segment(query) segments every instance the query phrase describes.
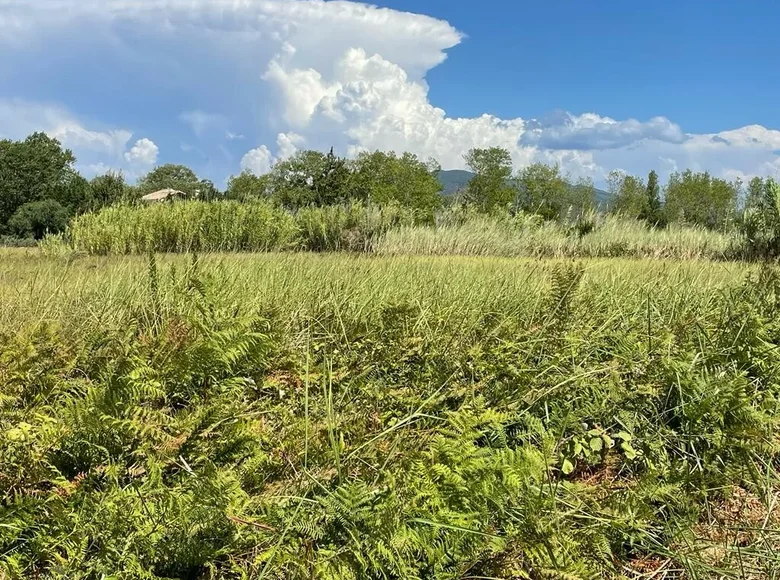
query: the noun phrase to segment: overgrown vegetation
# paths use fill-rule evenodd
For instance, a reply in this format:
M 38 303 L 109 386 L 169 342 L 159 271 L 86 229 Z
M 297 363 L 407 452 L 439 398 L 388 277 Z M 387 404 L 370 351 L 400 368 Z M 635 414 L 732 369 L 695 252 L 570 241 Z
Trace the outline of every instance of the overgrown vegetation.
M 780 571 L 777 503 L 778 273 L 724 264 L 644 262 L 572 262 L 284 255 L 49 259 L 22 250 L 4 253 L 0 266 L 0 498 L 0 571 L 9 578 L 614 578 L 658 576 L 772 578 Z
M 93 254 L 143 254 L 147 252 L 228 251 L 257 252 L 294 250 L 365 252 L 386 255 L 464 255 L 550 257 L 602 257 L 731 259 L 742 256 L 744 242 L 736 233 L 726 234 L 701 227 L 672 225 L 667 228 L 648 228 L 643 222 L 612 215 L 584 214 L 572 222 L 545 221 L 535 214 L 485 214 L 465 208 L 454 207 L 439 213 L 435 224 L 420 223 L 414 212 L 397 205 L 371 206 L 355 203 L 342 206 L 309 207 L 290 212 L 266 202 L 211 202 L 188 201 L 135 207 L 118 206 L 82 216 L 73 221 L 67 235 L 67 243 L 77 251 Z
M 11 235 L 21 238 L 40 238 L 46 233 L 55 234 L 64 230 L 70 217 L 126 199 L 126 186 L 122 177 L 112 172 L 88 182 L 74 168 L 76 159 L 72 152 L 62 148 L 58 141 L 42 133 L 34 133 L 23 141 L 0 140 L 0 235 Z
M 408 154 L 362 153 L 352 160 L 306 150 L 276 164 L 268 174 L 233 177 L 225 194 L 184 166 L 162 165 L 131 187 L 113 173 L 87 182 L 73 170 L 74 157 L 46 136 L 35 135 L 23 143 L 0 142 L 1 234 L 43 239 L 36 249 L 0 249 L 0 578 L 294 579 L 416 579 L 777 578 L 780 574 L 778 403 L 780 399 L 780 272 L 767 263 L 761 269 L 735 260 L 773 260 L 780 254 L 780 191 L 774 180 L 755 178 L 747 186 L 689 172 L 673 175 L 662 193 L 657 177 L 610 176 L 611 206 L 597 208 L 594 185 L 538 163 L 515 172 L 508 153 L 498 148 L 472 150 L 465 159 L 476 175 L 454 198 L 441 198 L 437 164 Z M 181 202 L 142 204 L 138 195 L 166 187 L 181 191 Z
M 266 201 L 239 202 L 235 201 L 206 202 L 188 201 L 170 204 L 155 204 L 143 206 L 116 206 L 75 218 L 68 232 L 68 240 L 74 250 L 94 254 L 144 254 L 150 252 L 259 252 L 293 250 L 324 251 L 352 251 L 371 252 L 375 244 L 388 229 L 414 223 L 414 213 L 396 205 L 366 206 L 358 202 L 341 206 L 306 207 L 292 213 Z
M 496 215 L 488 216 L 470 213 L 453 212 L 443 215 L 435 227 L 404 227 L 389 230 L 374 250 L 381 255 L 443 255 L 529 257 L 543 258 L 584 257 L 610 257 L 730 260 L 741 255 L 741 239 L 735 235 L 729 235 L 703 228 L 674 225 L 662 229 L 648 228 L 643 222 L 612 215 L 585 214 L 572 223 L 540 220 L 538 216 L 520 213 L 512 217 Z
M 435 160 L 423 161 L 411 153 L 361 152 L 352 159 L 305 149 L 277 162 L 265 176 L 245 172 L 229 180 L 225 193 L 186 166 L 169 164 L 156 167 L 132 186 L 112 172 L 87 182 L 74 169 L 75 158 L 54 139 L 38 133 L 21 142 L 0 141 L 0 234 L 10 239 L 41 238 L 46 234 L 60 234 L 73 219 L 70 236 L 77 248 L 99 253 L 145 252 L 149 248 L 161 251 L 259 251 L 297 249 L 371 251 L 387 232 L 394 248 L 421 246 L 415 240 L 452 235 L 437 226 L 452 222 L 451 215 L 479 214 L 474 223 L 490 222 L 485 235 L 496 241 L 496 230 L 509 239 L 491 252 L 500 255 L 635 256 L 699 256 L 759 259 L 775 257 L 771 193 L 777 187 L 772 178 L 755 177 L 747 185 L 688 170 L 671 174 L 663 190 L 653 170 L 646 179 L 615 171 L 608 177 L 609 199 L 599 199 L 592 181 L 562 174 L 560 167 L 537 163 L 515 169 L 508 151 L 498 147 L 474 149 L 464 154 L 464 162 L 472 171 L 470 180 L 448 197 L 442 196 L 441 168 Z M 173 198 L 202 202 L 172 209 L 138 208 L 142 195 L 165 189 L 175 190 Z M 506 229 L 507 220 L 527 224 L 540 219 L 551 238 L 534 247 L 527 227 Z M 415 239 L 399 245 L 397 226 L 424 226 L 422 233 L 408 229 Z M 433 244 L 432 253 L 440 253 L 441 244 Z M 484 249 L 494 242 L 475 242 Z M 459 245 L 475 246 L 470 239 Z M 691 242 L 690 248 L 674 245 Z
M 762 180 L 757 178 L 750 182 L 749 195 L 741 226 L 741 232 L 745 241 L 745 254 L 751 258 L 777 258 L 780 254 L 780 184 L 772 180 Z

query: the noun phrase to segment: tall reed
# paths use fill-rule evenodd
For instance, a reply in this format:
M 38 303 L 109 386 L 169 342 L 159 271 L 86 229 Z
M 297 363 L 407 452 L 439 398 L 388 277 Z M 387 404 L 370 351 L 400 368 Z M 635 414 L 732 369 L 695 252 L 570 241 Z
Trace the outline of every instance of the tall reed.
M 696 227 L 673 225 L 665 229 L 653 229 L 638 221 L 614 216 L 593 216 L 587 227 L 540 221 L 528 216 L 505 217 L 470 215 L 463 219 L 442 221 L 434 226 L 409 226 L 389 230 L 376 245 L 375 252 L 381 255 L 445 255 L 525 257 L 615 257 L 693 259 L 697 258 L 722 259 L 730 256 L 737 242 L 735 236 Z
M 288 213 L 263 203 L 242 204 L 234 201 L 210 202 L 193 201 L 184 203 L 156 204 L 138 207 L 124 206 L 109 207 L 96 213 L 83 215 L 73 221 L 68 232 L 68 237 L 74 248 L 92 254 L 142 254 L 151 251 L 165 252 L 214 251 L 263 251 L 292 249 L 296 244 L 296 229 L 294 219 Z
M 214 202 L 188 201 L 140 206 L 116 206 L 75 218 L 67 233 L 67 238 L 75 250 L 97 255 L 114 254 L 143 254 L 150 251 L 178 253 L 191 252 L 258 252 L 299 250 L 322 251 L 371 251 L 376 240 L 391 228 L 413 223 L 413 213 L 397 206 L 368 206 L 358 203 L 318 208 L 305 208 L 293 213 L 266 202 L 218 201 Z

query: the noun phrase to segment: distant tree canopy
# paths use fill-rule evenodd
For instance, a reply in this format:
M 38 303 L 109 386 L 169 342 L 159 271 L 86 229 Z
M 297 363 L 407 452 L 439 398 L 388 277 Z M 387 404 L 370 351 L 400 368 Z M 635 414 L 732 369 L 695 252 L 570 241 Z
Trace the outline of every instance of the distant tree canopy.
M 424 160 L 411 153 L 365 151 L 350 159 L 328 152 L 303 150 L 273 165 L 265 176 L 246 171 L 229 179 L 225 193 L 184 165 L 167 164 L 156 167 L 130 186 L 121 173 L 109 172 L 87 181 L 75 169 L 76 157 L 55 139 L 43 133 L 33 133 L 23 141 L 0 140 L 0 234 L 39 237 L 46 232 L 61 231 L 72 216 L 118 203 L 137 201 L 141 195 L 168 188 L 184 192 L 187 197 L 204 200 L 229 199 L 244 201 L 264 199 L 293 211 L 310 206 L 325 206 L 356 201 L 371 204 L 397 204 L 412 210 L 419 221 L 432 224 L 438 210 L 448 203 L 466 204 L 480 212 L 522 212 L 535 214 L 546 220 L 571 221 L 596 208 L 594 184 L 587 179 L 576 180 L 563 173 L 558 165 L 530 164 L 515 170 L 509 150 L 499 147 L 473 148 L 464 155 L 464 161 L 473 175 L 457 197 L 445 199 L 439 175 L 441 168 L 435 160 Z M 714 177 L 708 173 L 688 170 L 672 174 L 663 189 L 654 170 L 646 179 L 621 172 L 612 172 L 607 179 L 610 196 L 608 211 L 645 221 L 650 227 L 663 227 L 668 223 L 687 223 L 711 229 L 740 228 L 756 241 L 756 253 L 767 253 L 759 248 L 780 247 L 780 234 L 759 233 L 757 227 L 780 232 L 780 218 L 773 217 L 777 211 L 777 183 L 756 176 L 746 184 Z
M 46 228 L 50 232 L 61 231 L 70 217 L 108 205 L 123 198 L 126 188 L 122 175 L 113 174 L 97 177 L 90 182 L 83 178 L 75 169 L 76 158 L 70 150 L 66 149 L 55 139 L 43 133 L 34 133 L 22 141 L 0 140 L 0 233 L 40 237 Z
M 258 176 L 246 171 L 229 179 L 226 197 L 237 200 L 268 198 L 289 209 L 296 209 L 308 206 L 323 206 L 355 201 L 378 204 L 399 203 L 418 212 L 421 217 L 432 218 L 435 211 L 442 206 L 441 185 L 435 174 L 441 169 L 435 161 L 424 162 L 410 152 L 399 156 L 393 152 L 363 152 L 354 159 L 349 160 L 336 156 L 332 150 L 327 154 L 311 150 L 298 151 L 290 158 L 275 164 L 267 175 Z
M 63 231 L 66 227 L 70 216 L 68 210 L 55 200 L 51 199 L 26 203 L 18 208 L 8 221 L 8 228 L 12 234 L 21 238 L 30 238 L 41 239 L 48 233 L 58 233 Z
M 746 210 L 757 209 L 762 210 L 767 207 L 766 188 L 767 182 L 773 180 L 759 177 L 753 177 L 748 183 L 744 201 L 744 209 Z
M 571 215 L 575 217 L 594 207 L 595 190 L 591 182 L 581 180 L 574 183 L 561 174 L 559 165 L 550 166 L 540 163 L 534 163 L 521 170 L 517 176 L 518 200 L 518 207 L 529 213 L 534 213 L 548 220 L 558 219 Z
M 663 210 L 657 173 L 653 170 L 649 173 L 646 185 L 641 178 L 618 171 L 612 171 L 608 177 L 608 190 L 610 194 L 609 208 L 611 212 L 632 218 L 644 220 L 652 226 L 664 226 L 666 222 L 666 217 Z
M 269 175 L 258 176 L 246 170 L 237 176 L 233 176 L 229 179 L 225 196 L 226 198 L 241 201 L 248 201 L 262 199 L 268 197 L 269 193 L 268 189 Z
M 10 218 L 22 205 L 48 199 L 55 200 L 72 212 L 85 211 L 89 205 L 89 190 L 87 182 L 74 169 L 75 157 L 70 150 L 63 149 L 59 142 L 43 133 L 34 133 L 22 141 L 0 140 L 0 224 L 6 224 Z
M 754 178 L 749 183 L 744 212 L 740 225 L 741 232 L 745 239 L 750 258 L 780 258 L 780 185 L 771 178 Z
M 332 150 L 327 154 L 311 150 L 298 151 L 290 158 L 275 165 L 269 174 L 268 187 L 270 194 L 277 202 L 288 208 L 295 208 L 313 205 L 319 206 L 341 203 L 348 200 L 349 169 L 345 160 L 336 156 Z
M 608 191 L 610 194 L 610 212 L 617 213 L 632 218 L 639 219 L 648 212 L 648 202 L 647 187 L 641 178 L 627 174 L 621 171 L 612 171 L 608 177 Z
M 513 175 L 513 167 L 510 152 L 504 148 L 493 147 L 485 149 L 472 149 L 464 157 L 466 163 L 475 175 L 465 189 L 462 201 L 484 212 L 503 211 L 522 211 L 539 215 L 545 219 L 558 219 L 566 217 L 577 217 L 586 211 L 595 207 L 595 188 L 591 182 L 583 179 L 574 182 L 562 175 L 558 165 L 550 166 L 540 163 L 528 165 Z
M 639 216 L 655 226 L 662 226 L 666 225 L 667 217 L 664 213 L 660 193 L 660 188 L 658 180 L 658 174 L 653 170 L 649 172 L 646 190 L 646 203 L 643 209 L 644 213 Z
M 97 209 L 130 199 L 132 189 L 126 184 L 123 174 L 110 171 L 108 173 L 94 177 L 89 183 L 89 187 L 91 192 L 91 209 Z
M 689 170 L 679 173 L 672 173 L 665 189 L 665 213 L 668 220 L 699 225 L 712 229 L 723 228 L 736 217 L 738 196 L 742 184 L 712 177 L 708 172 L 700 173 L 695 173 Z
M 472 149 L 464 156 L 464 160 L 469 169 L 475 174 L 467 186 L 463 199 L 483 211 L 488 212 L 500 209 L 508 209 L 515 200 L 516 190 L 511 184 L 512 172 L 512 159 L 508 150 L 496 147 L 482 149 L 478 148 Z
M 440 170 L 438 163 L 432 160 L 425 163 L 414 154 L 406 153 L 399 157 L 393 152 L 388 153 L 376 151 L 371 153 L 367 152 L 359 154 L 349 165 L 351 173 L 349 183 L 350 196 L 363 201 L 382 204 L 396 202 L 413 209 L 422 215 L 432 218 L 435 211 L 443 205 L 442 186 L 436 175 Z

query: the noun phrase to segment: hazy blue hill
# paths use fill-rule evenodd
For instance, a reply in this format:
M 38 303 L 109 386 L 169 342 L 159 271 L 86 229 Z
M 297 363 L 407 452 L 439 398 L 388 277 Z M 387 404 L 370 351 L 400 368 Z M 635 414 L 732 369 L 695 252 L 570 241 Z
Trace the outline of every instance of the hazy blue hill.
M 474 174 L 471 172 L 464 170 L 444 170 L 439 172 L 438 177 L 443 186 L 443 195 L 450 196 L 466 186 Z
M 598 205 L 604 207 L 608 204 L 610 196 L 609 192 L 596 188 L 595 193 L 596 199 Z
M 464 170 L 443 170 L 439 172 L 438 177 L 443 186 L 443 195 L 448 196 L 452 196 L 467 185 L 474 173 Z M 598 206 L 605 206 L 609 198 L 609 193 L 603 190 L 596 188 L 595 193 Z

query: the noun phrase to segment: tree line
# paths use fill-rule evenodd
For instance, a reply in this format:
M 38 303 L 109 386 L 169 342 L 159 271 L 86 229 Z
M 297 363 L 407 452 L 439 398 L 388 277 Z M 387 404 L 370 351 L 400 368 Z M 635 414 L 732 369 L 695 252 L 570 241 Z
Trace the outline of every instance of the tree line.
M 230 179 L 225 191 L 220 191 L 211 181 L 198 177 L 193 170 L 183 165 L 167 164 L 155 168 L 131 186 L 120 173 L 111 172 L 87 180 L 75 170 L 76 157 L 56 140 L 43 133 L 35 133 L 22 141 L 0 140 L 0 235 L 41 238 L 46 234 L 63 231 L 72 217 L 115 204 L 137 202 L 143 195 L 168 188 L 182 192 L 186 198 L 206 200 L 229 199 L 243 201 L 266 199 L 292 211 L 303 207 L 334 205 L 357 201 L 380 205 L 396 202 L 414 211 L 421 221 L 431 220 L 444 203 L 437 175 L 440 168 L 434 161 L 423 161 L 411 153 L 374 152 L 361 154 L 350 160 L 337 156 L 333 152 L 301 151 L 290 158 L 276 164 L 268 174 L 259 176 L 246 171 Z
M 207 200 L 229 199 L 241 201 L 267 200 L 293 211 L 304 207 L 336 205 L 358 201 L 378 205 L 396 203 L 412 211 L 420 223 L 432 223 L 437 212 L 447 204 L 463 204 L 485 213 L 502 212 L 535 214 L 546 220 L 577 221 L 598 209 L 645 221 L 649 227 L 662 228 L 671 223 L 684 223 L 721 231 L 739 228 L 764 248 L 780 247 L 780 216 L 776 183 L 770 178 L 756 177 L 746 184 L 714 177 L 707 172 L 673 172 L 663 188 L 654 170 L 645 178 L 615 171 L 608 176 L 608 202 L 599 206 L 595 187 L 589 179 L 573 179 L 562 172 L 560 166 L 535 163 L 515 171 L 509 150 L 497 147 L 472 149 L 463 157 L 473 176 L 463 189 L 450 197 L 443 196 L 438 174 L 441 168 L 435 160 L 423 160 L 412 153 L 364 152 L 351 159 L 312 150 L 300 151 L 288 159 L 278 162 L 263 176 L 246 171 L 229 179 L 225 192 L 184 165 L 167 164 L 155 168 L 131 186 L 120 173 L 111 172 L 87 180 L 75 170 L 75 155 L 45 133 L 34 133 L 22 141 L 0 140 L 0 235 L 41 238 L 48 232 L 62 232 L 72 217 L 118 203 L 135 203 L 144 195 L 167 187 L 182 192 L 186 197 Z

